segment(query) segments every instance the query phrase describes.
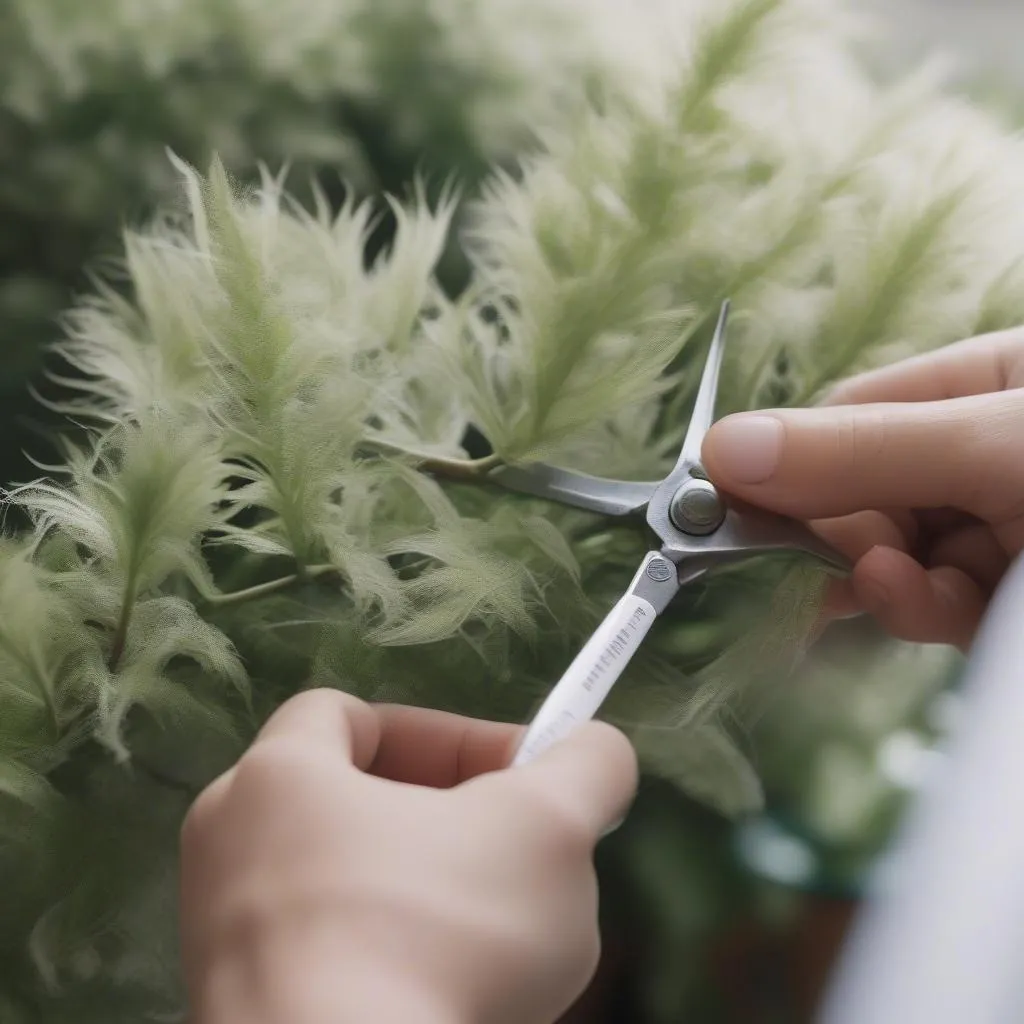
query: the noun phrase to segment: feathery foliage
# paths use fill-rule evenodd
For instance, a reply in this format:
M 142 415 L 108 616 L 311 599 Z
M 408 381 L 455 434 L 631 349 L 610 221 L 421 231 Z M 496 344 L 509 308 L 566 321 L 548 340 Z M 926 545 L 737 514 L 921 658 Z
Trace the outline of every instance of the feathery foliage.
M 321 8 L 318 22 L 236 0 L 236 24 L 256 33 L 283 77 L 304 57 L 296 88 L 311 94 L 374 65 L 334 63 L 331 25 L 354 28 L 357 50 L 378 30 L 382 49 L 432 17 L 439 47 L 477 83 L 503 65 L 534 99 L 523 108 L 539 145 L 511 171 L 486 147 L 494 171 L 460 234 L 458 179 L 434 194 L 418 179 L 386 200 L 394 231 L 378 246 L 379 204 L 313 187 L 301 202 L 269 171 L 246 185 L 216 158 L 205 175 L 177 158 L 178 201 L 124 236 L 123 274 L 99 282 L 66 316 L 53 409 L 89 431 L 58 466 L 6 495 L 33 527 L 0 547 L 0 802 L 0 872 L 18 881 L 0 933 L 0 960 L 33 969 L 8 995 L 53 1022 L 95 998 L 109 1014 L 115 988 L 134 1019 L 158 1020 L 178 999 L 167 910 L 176 825 L 191 795 L 234 756 L 278 702 L 311 684 L 497 718 L 525 719 L 630 579 L 648 543 L 633 526 L 492 489 L 484 474 L 499 463 L 548 459 L 585 471 L 650 480 L 671 466 L 682 438 L 705 345 L 724 297 L 737 309 L 719 411 L 808 400 L 852 370 L 1024 319 L 1023 216 L 1013 194 L 1024 151 L 975 108 L 943 96 L 928 79 L 880 85 L 859 66 L 844 12 L 817 0 L 648 0 L 587 6 L 586 35 L 567 70 L 530 71 L 531 35 L 503 38 L 504 5 Z M 790 673 L 819 607 L 823 574 L 805 560 L 775 557 L 722 573 L 682 594 L 620 683 L 606 713 L 633 735 L 646 768 L 729 814 L 759 805 L 760 780 L 740 750 L 747 717 L 767 685 Z M 34 13 L 26 22 L 72 81 L 90 62 Z M 400 142 L 425 125 L 409 82 L 395 87 L 389 132 Z M 440 282 L 444 253 L 464 242 L 471 280 L 455 295 Z M 166 53 L 144 17 L 136 61 L 159 69 Z M 220 5 L 201 5 L 187 31 L 215 39 Z M 553 83 L 571 81 L 572 117 L 546 109 Z M 481 85 L 473 116 L 504 137 Z M 536 19 L 569 17 L 536 0 Z
M 0 457 L 0 477 L 25 474 L 19 448 L 53 432 L 53 420 L 27 398 L 25 383 L 38 383 L 43 352 L 58 333 L 57 318 L 75 296 L 92 290 L 90 275 L 99 271 L 111 287 L 131 288 L 107 273 L 124 225 L 142 221 L 172 199 L 178 186 L 165 149 L 205 168 L 215 154 L 234 173 L 251 180 L 260 164 L 294 169 L 296 187 L 314 176 L 335 204 L 348 194 L 366 198 L 403 187 L 416 170 L 433 180 L 456 172 L 470 191 L 492 165 L 509 165 L 533 140 L 533 123 L 575 104 L 583 82 L 626 74 L 598 30 L 609 19 L 591 18 L 595 3 L 498 0 L 482 5 L 464 0 L 297 0 L 271 5 L 251 0 L 162 0 L 158 3 L 104 0 L 84 6 L 60 0 L 6 0 L 0 7 L 0 389 L 5 423 L 17 426 L 17 442 Z M 453 244 L 444 255 L 442 278 L 455 285 L 466 275 L 464 259 Z M 387 235 L 387 220 L 379 224 L 377 243 Z

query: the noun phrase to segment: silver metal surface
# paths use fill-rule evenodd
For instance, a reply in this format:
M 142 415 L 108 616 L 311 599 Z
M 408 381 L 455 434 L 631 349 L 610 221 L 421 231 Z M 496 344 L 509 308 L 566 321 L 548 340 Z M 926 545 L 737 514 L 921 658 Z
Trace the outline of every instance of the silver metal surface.
M 727 301 L 722 307 L 697 392 L 693 413 L 675 466 L 665 479 L 656 484 L 610 480 L 542 464 L 497 469 L 487 477 L 492 483 L 522 493 L 612 516 L 642 515 L 662 546 L 646 555 L 624 595 L 613 608 L 546 699 L 529 729 L 514 763 L 531 757 L 583 717 L 591 717 L 630 661 L 656 617 L 663 613 L 680 589 L 722 564 L 776 551 L 799 551 L 816 556 L 829 568 L 848 572 L 850 564 L 802 523 L 758 510 L 730 506 L 709 480 L 700 463 L 703 442 L 714 421 L 716 398 L 730 306 Z M 621 614 L 642 619 L 643 630 L 620 623 Z
M 703 441 L 714 422 L 720 376 L 724 353 L 725 339 L 731 307 L 731 303 L 727 299 L 722 305 L 716 327 L 706 359 L 693 409 L 675 471 L 679 471 L 684 467 L 692 468 L 700 465 Z
M 726 508 L 716 488 L 708 481 L 701 479 L 693 479 L 680 486 L 669 505 L 669 514 L 673 525 L 690 536 L 703 536 L 713 533 L 721 526 L 726 514 Z
M 606 515 L 617 516 L 644 515 L 651 530 L 661 540 L 663 556 L 677 564 L 680 581 L 690 580 L 721 564 L 779 551 L 797 551 L 818 558 L 827 568 L 840 573 L 850 572 L 851 564 L 801 522 L 750 507 L 739 508 L 709 482 L 700 463 L 702 444 L 715 419 L 716 396 L 722 364 L 731 303 L 726 301 L 722 306 L 698 388 L 694 408 L 676 464 L 666 478 L 659 482 L 636 482 L 607 479 L 539 463 L 523 466 L 503 466 L 489 474 L 488 480 L 507 489 Z
M 627 593 L 643 600 L 652 606 L 657 615 L 661 615 L 677 594 L 681 585 L 675 565 L 669 561 L 658 551 L 652 551 L 646 556 L 641 569 Z
M 624 516 L 641 513 L 658 486 L 657 482 L 648 483 L 611 480 L 542 464 L 533 464 L 526 467 L 504 466 L 490 472 L 488 479 L 510 490 L 554 501 L 582 509 L 613 516 Z
M 722 362 L 730 306 L 727 301 L 722 308 L 703 372 L 694 409 L 679 458 L 673 470 L 653 493 L 646 509 L 647 523 L 663 543 L 663 552 L 688 572 L 713 569 L 717 566 L 759 555 L 788 550 L 808 554 L 820 560 L 831 570 L 845 574 L 852 569 L 849 561 L 800 522 L 750 507 L 728 507 L 717 528 L 702 535 L 680 529 L 674 521 L 673 510 L 678 514 L 677 496 L 682 488 L 695 488 L 706 477 L 700 459 L 703 442 L 714 421 L 717 388 Z

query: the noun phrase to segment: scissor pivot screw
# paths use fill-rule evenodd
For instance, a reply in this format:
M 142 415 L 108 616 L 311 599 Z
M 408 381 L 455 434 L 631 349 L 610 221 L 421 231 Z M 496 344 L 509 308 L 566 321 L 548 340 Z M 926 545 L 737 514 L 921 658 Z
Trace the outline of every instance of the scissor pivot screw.
M 723 523 L 726 513 L 725 507 L 714 485 L 706 480 L 694 478 L 683 485 L 675 494 L 669 508 L 669 515 L 674 525 L 683 532 L 695 536 L 705 536 L 715 532 Z
M 649 578 L 656 582 L 662 583 L 666 582 L 674 576 L 677 570 L 671 563 L 664 559 L 653 559 L 647 567 L 646 572 Z

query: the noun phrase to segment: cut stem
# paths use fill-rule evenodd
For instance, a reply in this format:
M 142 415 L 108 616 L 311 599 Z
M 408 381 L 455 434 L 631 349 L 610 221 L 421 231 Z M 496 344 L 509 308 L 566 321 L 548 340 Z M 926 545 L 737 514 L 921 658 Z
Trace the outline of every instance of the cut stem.
M 368 438 L 363 440 L 362 444 L 378 453 L 387 453 L 400 457 L 413 460 L 416 468 L 446 479 L 465 481 L 476 480 L 502 465 L 504 460 L 498 455 L 494 454 L 476 459 L 455 459 L 418 452 L 381 440 Z
M 334 565 L 318 565 L 305 568 L 299 572 L 234 592 L 223 594 L 204 594 L 204 600 L 210 605 L 218 607 L 233 606 L 274 594 L 304 580 L 317 578 L 338 571 Z
M 438 476 L 454 480 L 464 480 L 468 481 L 477 480 L 503 464 L 501 456 L 493 455 L 473 460 L 458 460 L 435 457 L 427 457 L 418 463 L 418 468 Z

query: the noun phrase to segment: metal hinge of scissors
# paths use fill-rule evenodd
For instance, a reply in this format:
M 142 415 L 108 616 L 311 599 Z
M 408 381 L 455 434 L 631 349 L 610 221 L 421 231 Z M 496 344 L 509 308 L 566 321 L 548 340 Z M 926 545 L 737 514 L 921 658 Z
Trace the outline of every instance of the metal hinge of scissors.
M 802 523 L 758 509 L 731 507 L 705 475 L 701 465 L 702 443 L 713 422 L 730 303 L 724 302 L 698 388 L 694 408 L 678 460 L 670 473 L 660 482 L 631 482 L 601 478 L 538 463 L 499 467 L 488 476 L 491 481 L 510 490 L 611 516 L 643 516 L 662 546 L 646 555 L 624 596 L 615 605 L 545 700 L 527 731 L 512 763 L 525 764 L 577 726 L 595 715 L 656 621 L 683 586 L 694 582 L 719 565 L 781 550 L 800 551 L 819 558 L 831 571 L 850 572 L 850 563 Z

